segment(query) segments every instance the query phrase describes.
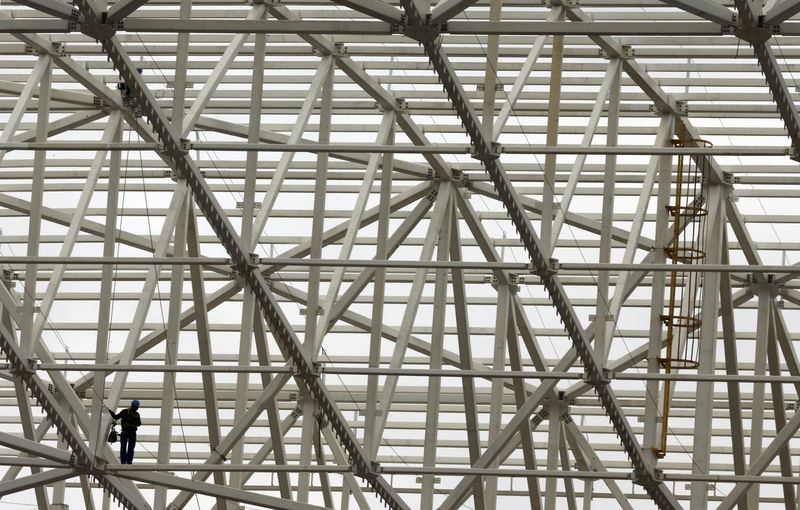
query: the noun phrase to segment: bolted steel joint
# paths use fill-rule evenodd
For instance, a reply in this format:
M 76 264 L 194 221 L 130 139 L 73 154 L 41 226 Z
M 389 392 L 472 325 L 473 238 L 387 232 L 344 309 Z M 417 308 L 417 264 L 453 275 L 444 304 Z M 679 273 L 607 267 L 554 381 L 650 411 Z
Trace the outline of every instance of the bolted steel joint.
M 112 38 L 115 34 L 119 26 L 118 23 L 108 23 L 107 19 L 108 13 L 105 12 L 98 18 L 88 0 L 78 0 L 74 3 L 79 9 L 83 17 L 83 21 L 80 25 L 81 32 L 94 39 L 100 41 L 104 41 Z
M 410 16 L 404 15 L 401 19 L 401 23 L 402 33 L 408 37 L 422 43 L 427 43 L 436 40 L 442 31 L 442 24 L 430 24 L 430 13 L 423 20 L 418 16 Z M 419 19 L 419 22 L 413 23 L 412 18 Z M 443 31 L 447 30 L 446 23 Z
M 642 470 L 634 470 L 631 474 L 631 480 L 634 484 L 646 487 L 652 484 L 652 479 L 646 471 Z
M 489 146 L 484 145 L 480 147 L 473 145 L 471 148 L 471 157 L 481 161 L 493 160 L 499 158 L 503 150 L 502 145 L 497 142 L 490 142 Z
M 611 377 L 611 372 L 605 368 L 601 368 L 603 369 L 589 370 L 585 371 L 582 378 L 583 381 L 588 384 L 594 386 L 609 384 Z

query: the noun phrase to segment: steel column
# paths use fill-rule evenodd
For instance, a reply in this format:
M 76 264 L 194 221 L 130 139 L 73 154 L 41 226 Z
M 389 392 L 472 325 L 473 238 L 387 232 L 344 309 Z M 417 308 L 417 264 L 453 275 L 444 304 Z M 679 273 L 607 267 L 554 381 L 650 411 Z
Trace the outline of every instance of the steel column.
M 704 291 L 701 298 L 701 323 L 699 335 L 698 360 L 698 374 L 713 374 L 716 359 L 717 328 L 719 312 L 719 273 L 704 273 L 702 283 Z M 708 474 L 710 470 L 710 453 L 713 415 L 714 384 L 709 382 L 698 382 L 696 391 L 697 399 L 693 440 L 693 455 L 692 472 L 696 474 Z M 725 228 L 724 202 L 727 198 L 728 185 L 710 184 L 707 190 L 707 206 L 705 247 L 706 261 L 710 263 L 717 263 L 721 262 L 722 242 L 722 233 Z M 703 482 L 691 482 L 691 510 L 706 509 L 708 502 L 708 484 Z M 691 310 L 689 304 L 681 309 Z

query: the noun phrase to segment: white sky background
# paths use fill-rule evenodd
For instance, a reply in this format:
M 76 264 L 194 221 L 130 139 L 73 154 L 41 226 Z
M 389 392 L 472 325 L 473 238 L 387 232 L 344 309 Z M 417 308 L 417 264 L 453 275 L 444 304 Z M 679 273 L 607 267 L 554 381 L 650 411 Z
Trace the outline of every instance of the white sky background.
M 748 221 L 749 233 L 755 242 L 770 248 L 758 250 L 765 264 L 792 264 L 800 262 L 798 238 L 797 164 L 785 158 L 742 157 L 717 157 L 724 170 L 733 172 L 744 181 L 736 186 L 737 206 Z M 164 167 L 152 152 L 123 153 L 123 169 L 135 173 L 124 181 L 120 202 L 124 199 L 123 213 L 142 210 L 134 215 L 124 215 L 119 228 L 143 236 L 157 235 L 171 194 L 172 181 L 161 177 L 149 177 L 143 180 L 137 174 L 141 167 L 149 170 Z M 60 298 L 48 316 L 58 333 L 48 328 L 44 337 L 49 348 L 58 353 L 65 353 L 65 345 L 76 360 L 82 353 L 93 353 L 95 339 L 91 325 L 96 323 L 98 301 L 89 294 L 99 291 L 99 283 L 78 280 L 62 282 L 60 293 L 86 293 L 78 299 Z M 715 146 L 764 145 L 785 147 L 789 145 L 788 138 L 774 133 L 783 126 L 776 113 L 770 112 L 751 118 L 733 113 L 711 115 L 691 114 L 690 120 Z M 280 195 L 275 208 L 286 213 L 268 221 L 267 236 L 292 239 L 284 242 L 263 243 L 259 250 L 262 256 L 281 253 L 295 245 L 298 239 L 310 235 L 313 180 L 290 179 L 285 185 L 292 190 Z M 691 72 L 687 78 L 708 81 L 710 85 L 686 87 L 679 84 L 664 85 L 664 89 L 679 99 L 684 96 L 690 100 L 690 111 L 741 106 L 751 101 L 758 107 L 768 101 L 768 89 L 763 85 L 749 88 L 726 86 L 726 77 L 735 74 L 714 68 L 713 72 Z M 242 200 L 241 191 L 245 154 L 232 152 L 200 153 L 197 159 L 215 190 L 215 196 L 225 209 L 237 215 L 231 221 L 238 230 L 240 224 L 235 203 Z M 44 206 L 60 209 L 71 209 L 77 201 L 83 181 L 71 177 L 62 179 L 59 172 L 85 170 L 94 153 L 54 152 L 48 154 L 48 187 L 44 195 Z M 139 393 L 125 393 L 123 403 L 135 397 L 143 401 L 142 413 L 145 423 L 140 432 L 142 444 L 137 450 L 137 461 L 151 461 L 147 452 L 156 452 L 158 407 L 149 403 L 160 399 L 161 376 L 150 374 L 131 374 L 128 383 Z M 470 284 L 467 293 L 477 303 L 470 306 L 470 326 L 476 329 L 472 339 L 473 356 L 489 362 L 492 356 L 495 307 L 491 301 L 497 294 L 488 284 Z M 618 327 L 625 334 L 613 346 L 610 359 L 618 359 L 645 342 L 649 321 L 649 286 L 635 290 L 631 298 L 640 304 L 624 308 Z M 363 166 L 348 164 L 332 159 L 330 175 L 348 170 L 352 178 L 345 180 L 337 178 L 329 181 L 332 192 L 328 194 L 326 228 L 346 220 L 352 210 Z M 622 156 L 618 158 L 619 179 L 614 211 L 623 218 L 615 222 L 616 227 L 628 229 L 637 200 L 639 184 L 625 182 L 625 177 L 641 175 L 649 158 Z M 552 307 L 544 305 L 529 305 L 527 309 L 530 322 L 536 328 L 541 348 L 547 357 L 555 360 L 565 353 L 570 343 L 564 336 L 551 330 L 561 331 Z M 376 113 L 334 112 L 332 142 L 373 142 L 380 118 Z M 214 354 L 227 354 L 232 363 L 238 348 L 238 326 L 241 314 L 241 301 L 235 300 L 210 312 L 210 321 L 225 330 L 213 332 Z M 576 197 L 569 210 L 599 220 L 603 158 L 590 156 Z M 115 293 L 121 297 L 114 302 L 113 322 L 115 326 L 109 347 L 111 353 L 119 352 L 123 344 L 141 281 L 120 281 L 116 282 Z M 171 91 L 165 90 L 161 72 L 171 76 L 174 58 L 160 55 L 172 51 L 174 35 L 159 37 L 165 43 L 148 45 L 153 57 L 145 53 L 141 58 L 145 74 L 157 96 L 169 97 Z M 586 262 L 597 261 L 596 235 L 565 226 L 561 238 L 565 244 L 557 248 L 556 255 L 561 261 Z M 539 157 L 503 155 L 503 160 L 515 180 L 519 191 L 536 199 L 541 200 L 541 183 L 525 180 L 540 173 L 545 158 Z M 546 106 L 541 106 L 541 114 L 532 116 L 527 113 L 514 116 L 508 122 L 507 129 L 512 132 L 501 137 L 503 143 L 543 144 Z M 514 239 L 515 231 L 498 202 L 474 194 L 469 202 L 484 217 L 483 226 L 495 240 Z M 329 356 L 335 360 L 364 355 L 368 349 L 369 333 L 354 333 L 348 325 L 329 335 L 324 345 Z M 390 446 L 383 445 L 380 451 L 387 464 L 403 465 L 398 456 L 420 462 L 421 446 L 401 446 L 404 439 L 423 439 L 425 431 L 413 429 L 387 429 L 385 436 Z M 658 119 L 653 115 L 622 113 L 620 145 L 647 145 L 653 142 Z M 457 131 L 443 130 L 445 126 L 460 126 L 456 118 L 438 111 L 430 115 L 413 113 L 414 120 L 425 127 L 430 141 L 434 143 L 466 143 L 466 137 Z M 3 236 L 1 247 L 3 256 L 25 254 L 25 238 L 27 234 L 27 218 L 14 214 L 3 214 L 0 219 Z M 584 406 L 578 424 L 605 426 L 606 432 L 588 436 L 596 446 L 618 445 L 591 393 L 587 393 L 576 407 Z M 753 359 L 755 318 L 754 299 L 748 308 L 736 311 L 739 358 L 744 364 Z M 180 427 L 177 413 L 172 436 L 204 436 L 203 411 L 196 405 L 201 402 L 194 397 L 181 402 L 181 418 L 190 424 Z M 247 64 L 252 57 L 245 55 L 236 60 L 242 67 L 231 71 L 228 75 L 241 77 L 241 83 L 223 83 L 214 97 L 233 96 L 234 100 L 246 103 L 250 88 Z M 363 386 L 367 378 L 356 376 L 338 378 L 327 375 L 326 382 L 338 390 L 337 399 L 344 406 L 353 407 L 345 386 L 355 395 L 359 406 L 363 406 Z M 407 296 L 410 285 L 405 282 L 392 282 L 387 285 L 387 295 L 396 298 L 385 308 L 384 323 L 398 328 L 405 308 L 400 298 Z M 694 384 L 685 383 L 676 385 L 681 401 L 671 426 L 677 429 L 691 429 L 693 422 L 691 400 Z M 645 56 L 636 58 L 655 78 L 667 81 L 687 79 L 686 73 L 659 70 L 659 66 L 686 61 L 674 58 L 653 58 Z M 163 303 L 151 306 L 144 332 L 163 325 L 167 313 L 169 289 L 168 271 L 159 287 Z M 424 294 L 428 302 L 421 306 L 415 322 L 415 335 L 425 339 L 429 338 L 432 312 L 433 283 L 427 285 Z M 561 135 L 560 142 L 568 144 L 579 143 L 587 116 L 562 116 L 561 125 L 567 133 Z M 32 57 L 8 57 L 1 73 L 10 81 L 23 81 Z M 63 235 L 67 228 L 43 222 L 42 235 L 50 238 L 41 246 L 41 255 L 56 255 L 61 247 L 56 238 Z M 268 109 L 262 117 L 264 126 L 282 125 L 280 131 L 286 134 L 295 121 L 294 109 L 278 112 Z M 392 84 L 392 92 L 415 99 L 423 91 L 436 92 L 440 101 L 445 98 L 436 82 L 422 85 Z M 22 175 L 17 178 L 4 178 L 4 193 L 26 200 L 30 199 L 30 181 Z M 6 155 L 0 170 L 6 172 L 28 169 L 34 153 L 18 151 Z M 738 60 L 693 58 L 692 64 L 729 64 L 733 67 L 755 63 L 749 46 L 742 44 Z M 265 97 L 280 93 L 301 99 L 305 94 L 303 83 L 277 83 L 265 84 Z M 98 140 L 105 121 L 100 119 L 91 130 L 75 130 L 56 136 L 51 140 Z M 637 87 L 627 83 L 623 74 L 622 98 L 625 105 L 638 104 L 644 111 L 650 103 Z M 104 177 L 92 199 L 90 219 L 103 223 L 102 210 L 105 204 Z M 568 285 L 567 292 L 572 301 L 595 299 L 596 290 L 592 284 Z M 457 353 L 454 311 L 451 304 L 447 309 L 445 348 Z M 5 416 L 3 431 L 18 432 L 15 403 L 6 395 L 7 401 L 0 412 Z M 246 124 L 246 109 L 240 109 L 237 114 L 226 113 L 225 108 L 212 107 L 207 114 L 217 119 Z M 305 317 L 300 315 L 300 305 L 285 303 L 284 310 L 296 331 L 302 336 Z M 564 96 L 581 93 L 588 94 L 581 102 L 592 103 L 597 86 L 566 84 L 562 90 Z M 97 239 L 93 242 L 84 237 L 73 253 L 83 257 L 102 253 L 102 243 Z M 614 381 L 614 389 L 620 393 L 642 399 L 643 383 Z M 424 429 L 425 412 L 393 411 L 390 420 L 414 422 Z M 296 154 L 292 172 L 312 173 L 315 159 L 311 154 Z M 781 38 L 781 46 L 787 58 L 783 63 L 796 67 L 797 48 L 795 38 Z M 194 333 L 189 327 L 181 336 L 180 353 L 189 356 L 197 354 Z M 280 279 L 304 291 L 308 288 L 302 271 L 282 271 Z M 220 399 L 232 402 L 234 377 L 219 375 L 216 380 L 220 388 Z M 444 159 L 479 176 L 475 162 L 466 155 L 446 155 Z M 584 51 L 592 46 L 574 47 L 568 38 L 567 63 L 603 64 L 599 58 L 570 57 L 571 51 Z M 524 301 L 545 298 L 540 285 L 524 284 L 519 292 Z M 800 328 L 796 307 L 788 302 L 783 313 L 790 331 L 795 332 Z M 64 72 L 54 69 L 54 89 L 84 91 L 81 86 L 62 79 Z M 402 380 L 401 386 L 424 396 L 427 380 L 409 377 Z M 420 247 L 414 244 L 401 247 L 393 258 L 399 260 L 417 260 Z M 507 246 L 503 252 L 505 261 L 526 262 L 527 257 L 519 246 Z M 368 241 L 355 247 L 351 259 L 373 258 L 375 248 Z M 686 469 L 691 464 L 688 455 L 671 452 L 665 461 L 673 462 L 677 469 Z M 526 87 L 526 93 L 539 94 L 533 100 L 546 105 L 547 85 L 537 84 Z M 194 462 L 207 453 L 208 445 L 200 441 L 186 446 Z M 245 451 L 254 451 L 267 432 L 260 421 Z M 27 504 L 33 501 L 31 492 L 3 498 L 2 505 Z M 443 426 L 439 436 L 440 441 L 457 440 L 465 441 L 463 430 L 450 430 Z M 603 69 L 590 72 L 565 71 L 565 80 L 586 77 L 602 79 Z M 272 170 L 280 153 L 262 153 L 259 158 L 261 169 Z M 638 9 L 617 9 L 610 14 L 597 13 L 598 17 L 640 17 Z M 203 242 L 203 254 L 212 257 L 225 256 L 224 249 L 212 242 Z M 398 69 L 391 74 L 395 77 L 432 77 L 431 70 L 407 71 Z M 67 489 L 67 502 L 75 509 L 84 505 L 78 488 Z M 347 92 L 359 92 L 356 85 L 337 81 L 334 98 L 339 99 Z M 461 392 L 459 379 L 443 379 L 445 390 L 457 397 Z M 440 417 L 442 423 L 463 423 L 463 414 L 451 410 Z M 397 192 L 416 183 L 397 172 L 393 192 Z M 585 328 L 594 309 L 593 303 L 576 308 Z M 466 457 L 465 448 L 443 448 L 439 450 L 441 457 Z M 236 138 L 205 131 L 200 141 L 232 141 Z M 173 446 L 174 462 L 185 461 L 184 446 L 180 438 Z M 372 302 L 365 300 L 352 305 L 353 311 L 369 316 Z M 603 459 L 608 462 L 626 460 L 624 453 L 603 450 Z M 267 78 L 298 75 L 298 70 L 277 70 L 270 67 Z M 470 260 L 483 260 L 476 247 L 464 247 L 464 258 Z M 572 156 L 559 157 L 559 175 L 569 172 Z M 463 81 L 471 77 L 482 83 L 484 71 L 459 72 Z M 409 237 L 417 240 L 424 237 L 428 221 L 424 220 Z M 145 256 L 143 251 L 124 246 L 119 247 L 119 255 Z M 416 488 L 413 477 L 396 476 L 398 486 Z M 727 415 L 719 414 L 714 421 L 714 428 L 726 429 L 729 425 Z M 94 71 L 113 87 L 115 78 L 110 69 Z M 313 64 L 317 59 L 309 55 L 301 60 L 312 65 L 302 73 L 308 80 L 313 74 Z M 533 435 L 537 445 L 547 441 L 546 427 L 542 427 Z M 771 485 L 762 487 L 762 494 L 780 496 L 780 487 Z M 731 264 L 747 263 L 742 254 L 735 249 L 731 254 Z M 735 78 L 761 78 L 758 72 L 742 72 L 736 69 Z M 338 245 L 324 249 L 323 257 L 337 258 L 339 249 Z M 645 223 L 642 235 L 651 238 L 655 235 L 653 222 Z M 372 238 L 377 233 L 374 225 L 359 232 L 359 237 Z M 199 376 L 180 375 L 177 381 L 185 383 L 199 383 Z M 712 455 L 712 462 L 731 464 L 730 455 Z M 260 178 L 256 201 L 261 199 L 269 181 Z M 394 344 L 384 340 L 381 353 L 385 356 L 391 356 Z M 416 44 L 406 46 L 418 52 L 401 60 L 423 60 Z M 267 64 L 282 60 L 298 62 L 297 56 L 277 58 L 269 54 Z M 207 281 L 206 292 L 212 292 L 226 281 Z M 482 63 L 481 57 L 453 58 L 456 62 Z M 76 54 L 78 60 L 104 62 L 101 57 Z M 612 262 L 621 260 L 623 249 L 617 245 L 612 252 Z M 417 162 L 424 161 L 419 155 L 399 155 L 398 159 Z M 518 58 L 502 58 L 501 63 L 519 65 L 525 54 Z M 282 37 L 268 38 L 268 48 L 290 39 Z M 132 52 L 139 46 L 135 34 L 127 34 Z M 214 61 L 215 56 L 193 56 L 191 62 Z M 202 81 L 209 71 L 204 69 L 189 73 Z M 547 78 L 547 71 L 537 67 L 532 78 Z M 691 434 L 678 439 L 691 452 Z M 35 110 L 22 120 L 29 127 L 35 122 Z M 210 228 L 201 220 L 201 236 L 212 236 Z M 458 481 L 454 478 L 443 477 L 442 486 L 451 487 Z M 784 385 L 788 402 L 795 398 L 792 386 Z M 634 500 L 635 507 L 650 508 L 647 500 Z M 502 71 L 501 77 L 513 81 L 516 72 Z M 396 143 L 408 143 L 407 137 L 398 130 Z M 726 446 L 724 435 L 714 438 L 714 445 Z M 344 416 L 356 420 L 357 411 L 348 408 Z M 9 67 L 12 58 L 26 63 L 18 68 Z M 606 136 L 598 134 L 592 144 L 603 145 Z M 292 406 L 284 400 L 281 415 L 287 415 Z M 370 74 L 387 78 L 389 72 L 369 70 Z M 415 353 L 409 353 L 415 359 L 426 365 L 428 360 Z M 390 232 L 400 224 L 400 214 L 390 224 Z M 476 387 L 488 389 L 489 383 L 476 379 Z M 209 499 L 199 498 L 199 507 L 210 507 Z M 677 54 L 688 49 L 676 43 L 672 48 Z M 3 12 L 22 10 L 4 3 Z M 54 110 L 52 121 L 69 112 Z M 578 100 L 565 99 L 562 106 L 566 109 Z M 220 169 L 227 174 L 224 179 L 215 178 L 215 172 Z M 299 428 L 293 428 L 288 437 L 299 438 Z M 372 195 L 368 208 L 377 205 L 377 194 Z M 462 236 L 468 239 L 466 224 L 460 224 Z M 222 45 L 230 36 L 213 36 Z M 321 495 L 315 491 L 312 502 L 321 503 Z M 519 109 L 531 105 L 531 99 L 526 97 Z M 524 480 L 514 480 L 515 489 L 524 486 Z M 606 488 L 600 483 L 594 485 L 599 492 L 607 492 Z M 8 113 L 7 108 L 0 110 L 0 123 Z M 225 9 L 246 12 L 247 8 L 238 6 Z M 794 89 L 793 76 L 786 75 L 790 88 Z M 480 416 L 481 422 L 488 422 L 488 410 Z M 500 488 L 508 487 L 508 479 L 500 479 Z M 726 492 L 731 487 L 718 484 L 719 492 Z M 223 418 L 232 418 L 232 409 L 223 412 Z M 332 483 L 337 486 L 340 482 L 338 476 L 331 475 Z M 256 390 L 260 383 L 255 375 L 251 380 Z M 316 139 L 315 127 L 305 136 Z M 47 281 L 40 281 L 38 291 L 43 292 Z M 655 195 L 648 213 L 655 213 Z M 187 295 L 191 289 L 188 280 L 183 286 Z M 279 352 L 276 345 L 270 344 L 272 355 Z M 744 384 L 741 390 L 747 394 L 752 386 Z M 315 114 L 309 122 L 316 127 L 318 118 Z M 289 447 L 289 452 L 297 452 L 299 448 L 296 444 Z M 721 400 L 726 386 L 718 385 Z M 150 213 L 150 224 L 143 212 L 146 207 Z M 81 36 L 62 36 L 71 42 Z M 257 475 L 263 483 L 271 475 Z M 362 295 L 372 296 L 370 285 Z M 415 496 L 410 494 L 408 502 L 414 506 Z M 702 57 L 703 46 L 693 49 Z M 466 91 L 475 91 L 475 84 L 469 84 Z M 513 403 L 512 394 L 507 392 L 509 406 Z M 678 484 L 675 491 L 682 495 L 682 484 Z M 558 195 L 564 186 L 561 181 L 556 189 Z M 152 353 L 163 353 L 163 347 L 157 347 Z M 374 57 L 381 62 L 388 62 L 387 57 Z M 335 361 L 334 366 L 345 365 L 346 361 Z M 732 49 L 735 39 L 730 38 L 728 49 Z M 325 295 L 327 288 L 324 282 L 320 294 Z M 629 490 L 630 484 L 621 483 L 623 490 Z M 192 91 L 200 90 L 200 83 L 195 83 Z M 456 37 L 446 35 L 445 44 Z M 295 217 L 293 211 L 300 211 L 303 217 Z M 520 500 L 511 498 L 506 503 L 513 504 Z M 612 504 L 613 500 L 602 499 L 603 504 Z M 519 452 L 512 458 L 521 463 Z M 729 240 L 734 241 L 733 232 L 729 229 Z M 521 43 L 520 52 L 527 52 L 525 45 Z M 90 46 L 86 41 L 73 46 Z M 192 305 L 187 298 L 182 308 Z M 720 362 L 722 349 L 719 342 L 718 353 Z M 510 419 L 511 407 L 503 419 Z M 126 124 L 125 141 L 130 136 Z M 230 176 L 229 171 L 236 171 L 240 175 Z M 299 13 L 302 6 L 291 6 Z M 639 251 L 637 261 L 646 254 Z M 629 417 L 636 426 L 635 414 Z M 766 420 L 766 428 L 775 426 Z M 380 502 L 371 500 L 376 509 Z M 498 101 L 502 100 L 503 93 L 498 93 Z M 546 56 L 539 63 L 548 63 Z M 344 77 L 340 70 L 335 77 Z M 580 490 L 582 484 L 578 482 L 575 487 Z M 506 92 L 511 89 L 507 80 Z M 130 139 L 137 142 L 135 133 Z M 79 374 L 70 373 L 71 379 Z

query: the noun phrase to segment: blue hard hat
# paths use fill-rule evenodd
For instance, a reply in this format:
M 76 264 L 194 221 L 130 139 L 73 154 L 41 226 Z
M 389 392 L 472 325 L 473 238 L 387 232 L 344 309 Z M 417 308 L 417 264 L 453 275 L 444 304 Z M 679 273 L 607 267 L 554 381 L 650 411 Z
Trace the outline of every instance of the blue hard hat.
M 140 407 L 140 402 L 137 400 L 132 400 L 131 405 L 133 407 Z

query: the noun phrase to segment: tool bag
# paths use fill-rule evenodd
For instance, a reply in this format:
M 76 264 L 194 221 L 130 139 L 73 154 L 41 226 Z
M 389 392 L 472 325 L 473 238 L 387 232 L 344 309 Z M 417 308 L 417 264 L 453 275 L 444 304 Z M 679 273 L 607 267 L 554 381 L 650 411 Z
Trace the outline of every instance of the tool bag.
M 108 442 L 110 443 L 114 443 L 116 442 L 118 438 L 118 434 L 115 428 L 116 424 L 116 421 L 112 426 L 108 436 Z

